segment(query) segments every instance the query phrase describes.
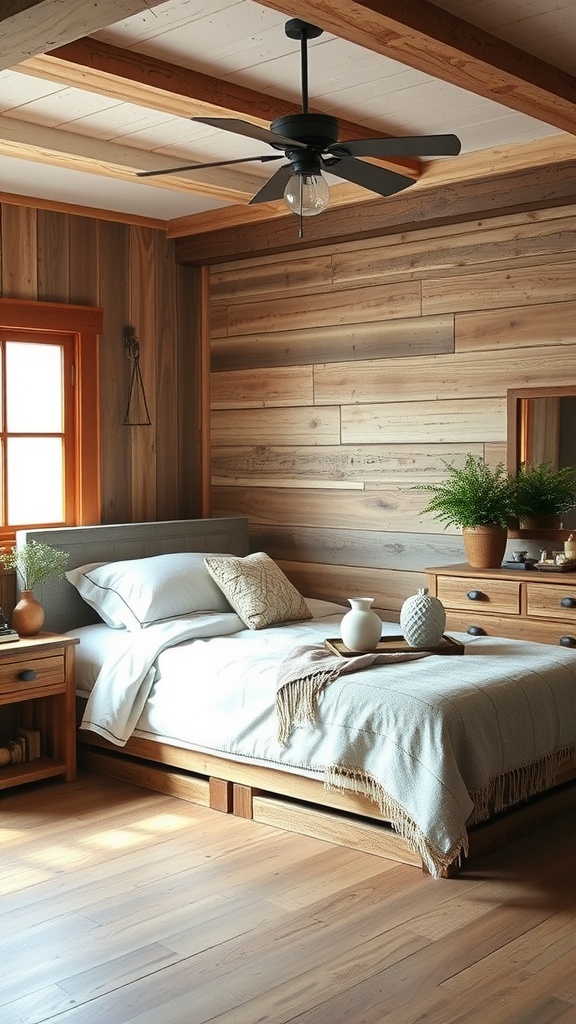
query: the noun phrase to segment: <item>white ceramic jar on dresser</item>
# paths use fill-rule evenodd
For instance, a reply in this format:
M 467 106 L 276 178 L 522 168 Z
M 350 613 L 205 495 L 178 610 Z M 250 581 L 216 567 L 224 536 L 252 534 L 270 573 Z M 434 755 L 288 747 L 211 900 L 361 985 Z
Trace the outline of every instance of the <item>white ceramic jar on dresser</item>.
M 536 570 L 494 569 L 475 569 L 465 564 L 428 568 L 429 592 L 441 600 L 447 612 L 447 630 L 483 635 L 501 636 L 576 647 L 576 572 L 545 572 Z

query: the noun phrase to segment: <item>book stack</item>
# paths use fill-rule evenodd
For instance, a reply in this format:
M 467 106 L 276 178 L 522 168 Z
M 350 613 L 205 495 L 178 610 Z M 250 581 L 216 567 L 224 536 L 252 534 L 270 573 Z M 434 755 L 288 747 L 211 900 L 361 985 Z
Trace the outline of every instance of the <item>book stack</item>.
M 9 643 L 18 641 L 20 638 L 18 632 L 6 626 L 0 627 L 0 643 Z
M 31 761 L 41 757 L 41 739 L 39 730 L 20 728 L 19 733 L 17 738 L 9 742 L 8 746 L 11 756 L 11 764 L 19 763 Z

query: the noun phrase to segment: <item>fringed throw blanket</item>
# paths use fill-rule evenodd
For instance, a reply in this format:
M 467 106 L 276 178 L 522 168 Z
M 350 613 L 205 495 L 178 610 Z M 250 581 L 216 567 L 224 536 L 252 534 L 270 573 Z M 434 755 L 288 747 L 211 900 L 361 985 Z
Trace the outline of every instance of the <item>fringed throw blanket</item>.
M 427 652 L 376 653 L 370 652 L 347 658 L 332 653 L 325 648 L 314 645 L 302 645 L 295 648 L 281 664 L 278 670 L 276 704 L 278 724 L 278 741 L 285 746 L 294 726 L 313 722 L 315 717 L 318 695 L 329 684 L 344 674 L 356 672 L 374 665 L 414 660 L 427 656 Z
M 362 793 L 374 802 L 413 851 L 417 852 L 435 878 L 469 848 L 466 827 L 551 787 L 559 766 L 574 757 L 576 728 L 576 660 L 550 647 L 485 639 L 484 648 L 471 646 L 464 658 L 450 659 L 434 657 L 419 665 L 395 666 L 383 671 L 380 666 L 393 660 L 419 660 L 423 654 L 365 655 L 344 660 L 319 647 L 297 647 L 283 660 L 278 669 L 276 708 L 279 741 L 295 752 L 301 748 L 306 734 L 309 746 L 330 749 L 331 759 L 324 769 L 325 788 Z

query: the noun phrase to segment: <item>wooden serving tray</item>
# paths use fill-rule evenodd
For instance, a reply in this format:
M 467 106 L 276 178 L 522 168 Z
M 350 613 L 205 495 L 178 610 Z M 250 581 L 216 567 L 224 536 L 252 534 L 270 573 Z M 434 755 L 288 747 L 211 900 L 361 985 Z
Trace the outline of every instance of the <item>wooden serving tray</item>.
M 556 563 L 555 565 L 536 562 L 533 566 L 535 570 L 543 572 L 576 572 L 576 562 L 569 562 L 558 565 Z
M 382 638 L 372 651 L 363 653 L 397 653 L 424 652 L 444 655 L 463 654 L 465 650 L 465 645 L 445 634 L 437 645 L 428 647 L 413 647 L 409 645 L 402 635 L 391 635 Z M 359 656 L 359 652 L 349 650 L 340 638 L 331 638 L 324 641 L 325 648 L 342 657 L 350 657 Z

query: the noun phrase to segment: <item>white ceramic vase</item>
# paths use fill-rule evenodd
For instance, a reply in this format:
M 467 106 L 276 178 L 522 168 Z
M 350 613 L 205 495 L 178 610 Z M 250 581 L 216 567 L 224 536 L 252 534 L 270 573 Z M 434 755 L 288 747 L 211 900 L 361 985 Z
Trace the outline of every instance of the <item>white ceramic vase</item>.
M 403 635 L 407 643 L 413 647 L 430 647 L 438 644 L 444 633 L 446 622 L 446 613 L 444 607 L 438 598 L 428 595 L 427 588 L 421 588 L 416 595 L 411 596 L 403 603 L 400 613 L 400 623 Z
M 371 608 L 374 599 L 369 597 L 356 597 L 348 599 L 352 609 L 345 613 L 341 621 L 341 637 L 345 645 L 349 650 L 359 653 L 371 651 L 375 649 L 381 637 L 382 622 L 378 615 Z

